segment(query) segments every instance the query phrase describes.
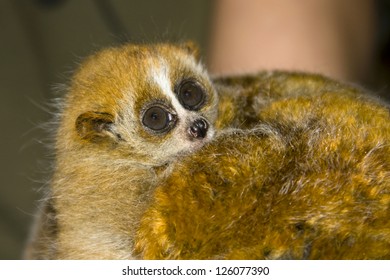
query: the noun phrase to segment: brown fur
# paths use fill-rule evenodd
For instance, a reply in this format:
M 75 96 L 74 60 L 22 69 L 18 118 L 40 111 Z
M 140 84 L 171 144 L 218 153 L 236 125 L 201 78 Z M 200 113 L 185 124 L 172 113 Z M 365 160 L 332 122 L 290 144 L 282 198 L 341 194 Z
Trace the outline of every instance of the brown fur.
M 90 57 L 81 66 L 74 76 L 62 106 L 56 140 L 56 154 L 55 171 L 51 183 L 51 199 L 56 215 L 57 231 L 53 235 L 56 251 L 48 258 L 71 259 L 119 259 L 132 258 L 133 236 L 141 214 L 146 206 L 156 181 L 163 177 L 170 163 L 180 156 L 195 151 L 211 139 L 217 112 L 216 106 L 217 98 L 215 91 L 205 71 L 191 55 L 192 50 L 189 45 L 175 46 L 161 44 L 152 46 L 138 46 L 130 45 L 105 50 Z M 169 87 L 173 88 L 183 79 L 196 79 L 204 88 L 207 94 L 206 103 L 199 111 L 189 113 L 185 116 L 179 115 L 176 126 L 168 133 L 160 134 L 152 133 L 144 128 L 141 124 L 142 113 L 145 106 L 151 102 L 158 102 L 167 107 L 173 106 L 154 78 L 155 73 L 168 76 Z M 206 139 L 188 139 L 187 134 L 188 127 L 192 121 L 200 116 L 207 119 L 210 127 Z M 40 237 L 39 232 L 32 246 L 40 251 Z M 39 257 L 40 253 L 33 253 L 26 256 Z
M 390 114 L 389 109 L 363 95 L 359 90 L 316 76 L 300 74 L 274 73 L 260 75 L 258 80 L 253 80 L 250 88 L 244 87 L 242 94 L 246 94 L 248 118 L 260 120 L 251 129 L 235 130 L 220 134 L 218 138 L 200 151 L 177 164 L 167 180 L 161 183 L 155 193 L 153 201 L 144 215 L 137 235 L 136 250 L 140 258 L 153 259 L 390 259 Z M 246 78 L 222 79 L 223 85 L 245 84 Z M 246 127 L 245 116 L 238 123 Z M 253 95 L 253 88 L 262 95 Z
M 111 259 L 143 258 L 152 259 L 236 259 L 291 258 L 336 259 L 356 258 L 363 259 L 390 258 L 390 117 L 389 108 L 366 96 L 362 90 L 327 79 L 321 76 L 295 73 L 264 72 L 251 76 L 220 78 L 211 83 L 206 73 L 190 54 L 196 52 L 191 44 L 179 47 L 171 45 L 134 46 L 130 45 L 106 50 L 89 58 L 75 75 L 63 105 L 56 143 L 56 166 L 49 200 L 53 207 L 48 207 L 50 226 L 42 224 L 29 251 L 32 258 Z M 190 113 L 205 117 L 217 131 L 217 136 L 198 143 L 183 138 L 189 120 L 185 119 L 172 132 L 162 135 L 151 134 L 140 125 L 140 113 L 147 102 L 167 99 L 149 76 L 150 68 L 161 69 L 161 59 L 170 66 L 169 78 L 172 86 L 184 77 L 197 78 L 208 92 L 207 104 L 200 111 Z M 46 241 L 55 251 L 42 246 Z

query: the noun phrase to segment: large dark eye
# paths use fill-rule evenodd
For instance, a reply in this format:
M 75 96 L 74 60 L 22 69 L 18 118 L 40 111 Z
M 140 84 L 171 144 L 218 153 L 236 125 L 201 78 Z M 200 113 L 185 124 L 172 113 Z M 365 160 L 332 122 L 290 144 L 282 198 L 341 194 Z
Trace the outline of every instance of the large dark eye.
M 151 129 L 157 132 L 161 132 L 166 130 L 170 125 L 173 120 L 173 115 L 163 108 L 159 106 L 153 106 L 145 111 L 145 112 L 142 119 L 143 124 L 150 129 Z
M 203 104 L 205 99 L 205 95 L 204 91 L 201 87 L 201 86 L 196 83 L 192 81 L 184 81 L 179 87 L 177 92 L 179 101 L 186 109 L 193 110 L 198 110 Z

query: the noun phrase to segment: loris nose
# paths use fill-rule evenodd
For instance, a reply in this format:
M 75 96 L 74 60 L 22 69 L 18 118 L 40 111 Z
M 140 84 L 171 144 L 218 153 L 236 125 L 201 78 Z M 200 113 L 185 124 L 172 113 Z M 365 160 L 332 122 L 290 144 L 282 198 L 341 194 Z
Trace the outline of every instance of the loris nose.
M 207 121 L 202 118 L 198 119 L 196 119 L 191 125 L 189 129 L 189 133 L 191 137 L 196 138 L 203 138 L 206 136 L 208 128 L 208 124 Z

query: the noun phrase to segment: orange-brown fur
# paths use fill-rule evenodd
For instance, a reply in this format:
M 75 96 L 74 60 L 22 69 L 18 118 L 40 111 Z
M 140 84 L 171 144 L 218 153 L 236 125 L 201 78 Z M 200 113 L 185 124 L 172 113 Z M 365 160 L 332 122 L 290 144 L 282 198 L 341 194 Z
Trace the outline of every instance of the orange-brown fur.
M 202 150 L 178 163 L 173 172 L 156 190 L 153 201 L 144 215 L 137 236 L 136 248 L 140 258 L 153 259 L 390 259 L 390 109 L 365 96 L 357 89 L 313 75 L 277 73 L 263 75 L 260 80 L 252 82 L 247 98 L 258 99 L 258 106 L 253 99 L 246 111 L 259 121 L 251 129 L 230 131 L 222 134 Z M 243 84 L 247 78 L 223 79 L 223 84 Z M 254 87 L 261 97 L 252 95 Z
M 126 46 L 106 50 L 89 58 L 75 75 L 64 101 L 57 135 L 55 172 L 51 184 L 48 212 L 53 218 L 44 221 L 28 255 L 33 258 L 110 259 L 143 258 L 154 259 L 261 259 L 266 258 L 363 259 L 390 258 L 390 108 L 369 97 L 362 90 L 315 75 L 296 73 L 266 72 L 248 76 L 215 79 L 212 83 L 193 57 L 193 46 L 162 45 Z M 199 113 L 206 117 L 217 132 L 215 138 L 196 146 L 177 138 L 184 132 L 179 130 L 165 135 L 153 135 L 139 125 L 139 112 L 147 100 L 164 98 L 159 88 L 147 78 L 150 67 L 160 67 L 161 57 L 174 69 L 170 77 L 173 82 L 183 76 L 193 76 L 202 81 L 209 95 L 207 104 Z
M 191 54 L 193 50 L 191 45 L 174 46 L 161 44 L 152 46 L 140 46 L 130 45 L 104 50 L 88 58 L 74 75 L 62 105 L 55 146 L 56 157 L 54 174 L 51 182 L 50 199 L 57 224 L 56 231 L 52 234 L 56 250 L 46 253 L 41 247 L 41 236 L 37 236 L 27 257 L 36 258 L 85 259 L 119 259 L 132 258 L 133 235 L 138 224 L 140 215 L 146 206 L 156 181 L 163 177 L 171 162 L 177 158 L 198 149 L 211 139 L 213 126 L 217 112 L 216 108 L 217 96 L 207 74 L 198 62 Z M 170 105 L 170 101 L 154 79 L 154 73 L 168 76 L 171 88 L 183 78 L 196 78 L 206 90 L 207 96 L 206 104 L 198 112 L 191 112 L 185 117 L 180 116 L 174 129 L 166 134 L 153 134 L 144 129 L 140 123 L 143 107 L 150 102 L 156 101 Z M 209 121 L 209 135 L 205 139 L 194 141 L 186 139 L 187 122 L 200 115 Z

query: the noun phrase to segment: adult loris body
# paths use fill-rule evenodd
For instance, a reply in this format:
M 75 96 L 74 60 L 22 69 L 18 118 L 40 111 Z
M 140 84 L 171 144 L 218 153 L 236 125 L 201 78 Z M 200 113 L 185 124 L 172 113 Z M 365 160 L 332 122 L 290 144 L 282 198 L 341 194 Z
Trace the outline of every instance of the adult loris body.
M 220 79 L 219 90 L 240 92 L 240 97 L 234 98 L 235 102 L 241 103 L 236 113 L 245 108 L 236 116 L 225 114 L 220 116 L 234 122 L 252 124 L 252 129 L 228 130 L 199 151 L 177 163 L 173 173 L 156 188 L 153 201 L 142 218 L 141 225 L 136 236 L 136 251 L 140 258 L 153 259 L 390 259 L 390 112 L 389 107 L 367 96 L 360 90 L 316 75 L 285 73 L 264 73 L 256 76 Z M 230 109 L 233 99 L 221 97 L 220 106 Z

